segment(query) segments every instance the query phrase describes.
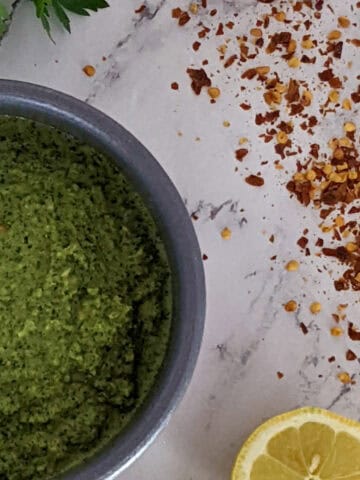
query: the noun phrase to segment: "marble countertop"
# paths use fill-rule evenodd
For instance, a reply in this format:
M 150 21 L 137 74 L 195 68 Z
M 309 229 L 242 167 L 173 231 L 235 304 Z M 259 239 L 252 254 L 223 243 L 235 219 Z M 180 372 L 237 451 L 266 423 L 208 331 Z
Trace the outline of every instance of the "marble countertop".
M 345 335 L 333 337 L 330 332 L 338 305 L 348 303 L 347 319 L 359 325 L 359 291 L 336 292 L 333 283 L 339 269 L 336 260 L 317 256 L 313 248 L 310 256 L 304 256 L 296 242 L 306 227 L 312 239 L 320 236 L 318 211 L 306 208 L 290 196 L 285 186 L 295 170 L 296 157 L 284 159 L 282 171 L 273 167 L 277 158 L 272 143 L 266 144 L 257 136 L 262 132 L 254 123 L 254 113 L 267 111 L 260 84 L 241 80 L 241 73 L 252 64 L 222 68 L 217 48 L 228 39 L 228 53 L 236 48 L 236 37 L 246 34 L 271 7 L 251 0 L 209 0 L 209 9 L 200 9 L 183 28 L 171 16 L 172 7 L 187 9 L 189 5 L 185 0 L 146 0 L 146 10 L 139 14 L 133 12 L 143 3 L 132 0 L 111 0 L 111 7 L 87 18 L 73 18 L 71 36 L 54 27 L 55 45 L 49 41 L 31 12 L 32 5 L 25 1 L 17 4 L 8 33 L 2 41 L 0 52 L 0 76 L 43 84 L 75 96 L 102 110 L 126 127 L 153 153 L 178 188 L 191 214 L 196 213 L 194 223 L 205 260 L 208 300 L 205 335 L 199 361 L 190 388 L 169 424 L 143 456 L 120 476 L 121 480 L 216 480 L 228 478 L 235 454 L 248 434 L 265 419 L 278 413 L 304 405 L 321 406 L 360 419 L 358 362 L 345 361 L 347 348 L 360 355 L 360 347 Z M 262 54 L 256 60 L 275 69 L 286 83 L 290 78 L 307 79 L 313 94 L 312 111 L 318 113 L 330 90 L 318 80 L 319 64 L 292 69 L 277 57 Z M 306 151 L 314 140 L 324 147 L 332 136 L 341 136 L 343 121 L 359 121 L 359 112 L 355 107 L 349 112 L 341 109 L 320 118 L 312 137 L 297 127 L 293 140 Z M 329 0 L 323 8 L 322 17 L 309 31 L 317 38 L 326 39 L 328 32 L 336 28 L 338 15 L 346 15 L 359 25 L 360 13 L 354 0 Z M 211 104 L 205 90 L 198 98 L 191 90 L 186 68 L 200 68 L 205 57 L 209 62 L 205 69 L 222 92 L 216 104 Z M 346 92 L 357 89 L 360 63 L 359 50 L 347 44 L 342 57 L 333 68 L 346 78 Z M 197 53 L 191 47 L 197 36 L 200 21 L 214 29 L 219 22 L 225 23 L 234 19 L 235 27 L 220 38 L 211 31 Z M 241 163 L 233 157 L 241 137 L 246 137 L 249 153 Z M 262 188 L 253 188 L 243 178 L 260 171 L 266 182 Z M 354 385 L 343 385 L 336 376 L 343 371 L 353 375 Z M 286 313 L 283 304 L 292 299 L 299 303 L 297 313 Z M 301 264 L 298 272 L 287 272 L 284 265 L 294 258 Z M 322 311 L 314 317 L 308 310 L 313 300 L 322 303 Z M 96 74 L 90 78 L 81 69 L 88 64 L 95 66 Z M 290 12 L 290 2 L 275 1 L 272 5 Z M 232 231 L 231 239 L 225 240 L 220 234 L 225 227 Z M 270 33 L 287 26 L 271 21 Z M 359 26 L 345 32 L 349 38 L 358 36 Z M 239 107 L 240 102 L 250 103 L 253 109 L 246 111 Z M 216 7 L 218 11 L 214 17 L 209 16 L 208 10 Z M 302 321 L 309 328 L 306 336 L 300 327 Z M 297 35 L 300 43 L 304 33 L 302 25 Z M 171 89 L 172 82 L 178 82 L 179 90 Z M 248 82 L 246 92 L 240 89 L 243 82 Z M 314 15 L 304 7 L 305 17 Z M 328 360 L 331 355 L 337 358 L 332 364 Z

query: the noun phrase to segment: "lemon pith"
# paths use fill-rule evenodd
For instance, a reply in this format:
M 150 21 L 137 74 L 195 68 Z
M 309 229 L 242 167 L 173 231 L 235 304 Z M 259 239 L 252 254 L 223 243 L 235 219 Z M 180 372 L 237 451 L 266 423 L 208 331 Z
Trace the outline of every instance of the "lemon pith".
M 354 421 L 322 409 L 307 407 L 272 418 L 259 427 L 247 440 L 238 454 L 233 468 L 231 480 L 360 480 L 360 424 Z

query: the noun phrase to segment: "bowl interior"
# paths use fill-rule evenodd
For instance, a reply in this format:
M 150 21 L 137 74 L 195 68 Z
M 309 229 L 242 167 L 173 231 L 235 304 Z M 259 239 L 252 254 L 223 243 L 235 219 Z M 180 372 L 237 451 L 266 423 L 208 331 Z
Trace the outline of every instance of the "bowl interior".
M 199 248 L 194 230 L 184 205 L 174 186 L 160 166 L 146 149 L 128 132 L 105 115 L 82 102 L 60 93 L 41 87 L 21 82 L 0 81 L 0 115 L 20 116 L 51 125 L 93 146 L 116 162 L 141 196 L 148 207 L 156 223 L 165 246 L 172 274 L 173 306 L 173 314 L 170 338 L 167 353 L 161 370 L 149 396 L 128 425 L 114 441 L 87 462 L 62 476 L 62 480 L 112 480 L 128 465 L 139 456 L 165 424 L 182 396 L 191 377 L 199 351 L 203 330 L 205 310 L 205 293 L 203 267 Z

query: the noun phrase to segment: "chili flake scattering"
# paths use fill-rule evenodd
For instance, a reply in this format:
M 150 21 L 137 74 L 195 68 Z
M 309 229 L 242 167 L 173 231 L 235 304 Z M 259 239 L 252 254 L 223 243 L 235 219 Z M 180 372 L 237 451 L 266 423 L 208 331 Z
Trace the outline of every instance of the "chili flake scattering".
M 302 0 L 291 2 L 257 0 L 263 4 L 245 30 L 240 17 L 235 11 L 232 18 L 221 18 L 220 9 L 208 9 L 206 0 L 198 3 L 194 12 L 189 5 L 173 10 L 173 17 L 179 19 L 184 12 L 189 15 L 199 15 L 193 24 L 195 36 L 193 50 L 194 60 L 187 70 L 193 92 L 199 96 L 205 88 L 212 105 L 220 95 L 220 87 L 213 87 L 212 82 L 220 86 L 224 100 L 231 90 L 222 86 L 220 76 L 225 77 L 227 86 L 233 78 L 236 88 L 234 100 L 241 115 L 245 116 L 259 142 L 266 144 L 266 159 L 256 148 L 253 135 L 250 142 L 240 141 L 238 146 L 233 146 L 233 160 L 237 161 L 235 170 L 249 186 L 262 187 L 267 182 L 266 169 L 275 168 L 289 194 L 305 208 L 311 208 L 312 216 L 317 216 L 319 229 L 306 229 L 299 234 L 297 244 L 304 256 L 315 255 L 326 262 L 326 268 L 318 269 L 320 275 L 331 275 L 335 291 L 360 291 L 360 166 L 358 125 L 360 97 L 360 76 L 353 61 L 359 57 L 356 49 L 360 47 L 359 22 L 353 10 L 360 8 L 360 2 L 354 3 L 351 9 L 344 5 L 341 9 L 321 0 Z M 333 337 L 347 336 L 353 341 L 360 341 L 360 329 L 350 322 L 344 327 L 346 316 L 339 307 L 332 317 L 337 324 L 343 322 L 343 328 L 339 325 L 329 329 Z M 201 55 L 206 49 L 205 41 L 215 43 L 217 59 L 216 64 Z M 292 300 L 283 305 L 287 312 L 298 311 L 297 301 Z M 313 302 L 309 307 L 311 313 L 315 315 L 323 311 L 320 302 Z M 291 260 L 284 267 L 290 272 L 299 270 L 299 262 Z M 348 373 L 344 372 L 337 377 L 343 383 L 354 383 Z M 302 321 L 300 327 L 305 336 L 310 331 Z M 333 126 L 331 133 L 326 137 L 326 123 Z M 347 351 L 346 359 L 350 361 L 355 353 Z M 231 118 L 231 129 L 237 128 L 237 122 Z M 329 363 L 335 361 L 335 356 L 330 356 Z M 253 164 L 260 158 L 261 166 Z M 328 26 L 325 31 L 324 15 Z

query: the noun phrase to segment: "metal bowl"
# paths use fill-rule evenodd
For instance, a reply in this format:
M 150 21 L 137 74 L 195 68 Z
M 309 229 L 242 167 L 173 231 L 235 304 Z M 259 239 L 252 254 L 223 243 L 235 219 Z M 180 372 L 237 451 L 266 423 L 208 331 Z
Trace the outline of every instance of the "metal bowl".
M 131 422 L 114 441 L 88 461 L 61 476 L 61 480 L 112 480 L 143 452 L 164 426 L 183 395 L 192 375 L 199 351 L 203 332 L 205 309 L 205 286 L 203 268 L 199 247 L 191 221 L 178 192 L 162 168 L 147 150 L 126 130 L 104 114 L 82 102 L 64 94 L 44 87 L 16 81 L 0 80 L 0 115 L 21 116 L 54 126 L 93 146 L 116 162 L 141 196 L 154 217 L 166 248 L 172 273 L 174 302 L 172 324 L 168 350 L 156 383 L 148 397 Z

